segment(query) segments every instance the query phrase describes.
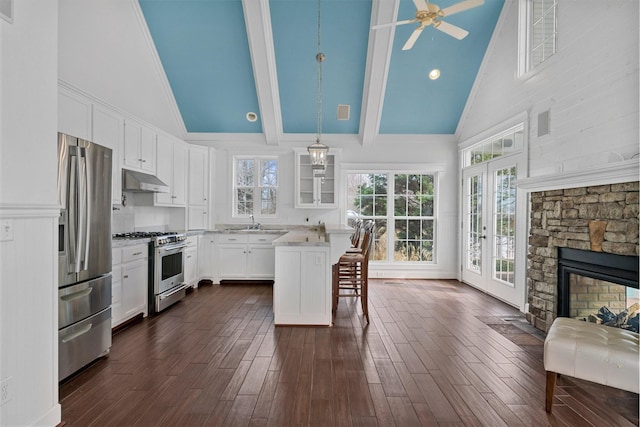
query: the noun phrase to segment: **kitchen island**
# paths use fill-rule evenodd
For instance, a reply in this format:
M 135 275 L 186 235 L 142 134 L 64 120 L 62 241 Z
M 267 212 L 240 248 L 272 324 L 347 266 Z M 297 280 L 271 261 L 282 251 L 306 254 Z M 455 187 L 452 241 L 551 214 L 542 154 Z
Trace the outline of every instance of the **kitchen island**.
M 351 227 L 322 225 L 303 229 L 292 230 L 272 242 L 275 247 L 275 278 L 273 296 L 274 324 L 279 325 L 307 325 L 332 326 L 331 302 L 332 286 L 331 266 L 350 245 L 349 237 L 353 231 Z

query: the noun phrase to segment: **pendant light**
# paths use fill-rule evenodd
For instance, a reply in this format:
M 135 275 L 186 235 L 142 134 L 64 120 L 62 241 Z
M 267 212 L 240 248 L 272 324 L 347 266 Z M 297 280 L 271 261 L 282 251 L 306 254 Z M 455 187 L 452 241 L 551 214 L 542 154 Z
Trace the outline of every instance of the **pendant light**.
M 321 25 L 320 0 L 318 0 L 318 12 L 317 35 L 317 51 L 316 60 L 318 64 L 317 73 L 317 123 L 316 142 L 307 147 L 310 158 L 313 172 L 313 176 L 322 177 L 325 175 L 327 160 L 327 155 L 329 147 L 321 143 L 322 125 L 322 63 L 326 57 L 321 51 L 320 47 L 321 35 Z

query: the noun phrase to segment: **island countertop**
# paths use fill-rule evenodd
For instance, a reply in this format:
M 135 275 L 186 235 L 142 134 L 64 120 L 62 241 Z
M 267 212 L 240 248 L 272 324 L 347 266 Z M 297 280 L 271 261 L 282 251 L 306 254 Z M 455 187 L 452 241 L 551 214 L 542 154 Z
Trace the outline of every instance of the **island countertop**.
M 272 242 L 274 246 L 329 246 L 330 244 L 327 240 L 324 228 L 320 227 L 314 227 L 310 229 L 302 229 L 292 230 L 283 235 Z

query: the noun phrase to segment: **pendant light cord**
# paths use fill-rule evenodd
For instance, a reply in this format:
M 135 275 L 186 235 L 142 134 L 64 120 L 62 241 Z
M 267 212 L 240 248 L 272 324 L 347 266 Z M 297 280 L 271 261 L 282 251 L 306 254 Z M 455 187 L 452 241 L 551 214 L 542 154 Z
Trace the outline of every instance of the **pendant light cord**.
M 321 0 L 318 0 L 317 29 L 317 52 L 316 59 L 318 63 L 317 88 L 317 129 L 316 142 L 319 143 L 321 138 L 322 130 L 322 63 L 325 57 L 321 50 L 321 8 L 320 6 Z

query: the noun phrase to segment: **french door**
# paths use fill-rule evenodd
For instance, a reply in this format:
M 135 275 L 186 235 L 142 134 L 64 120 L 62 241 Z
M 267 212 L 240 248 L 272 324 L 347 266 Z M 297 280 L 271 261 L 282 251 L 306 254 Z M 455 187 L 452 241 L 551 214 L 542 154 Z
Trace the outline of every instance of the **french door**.
M 526 255 L 523 250 L 516 250 L 523 247 L 515 238 L 524 239 L 523 235 L 515 232 L 522 229 L 519 225 L 524 223 L 524 200 L 515 186 L 519 170 L 517 158 L 505 157 L 463 169 L 463 209 L 462 280 L 510 304 L 522 309 L 525 297 L 524 274 L 516 275 L 518 269 L 523 269 L 526 264 Z

